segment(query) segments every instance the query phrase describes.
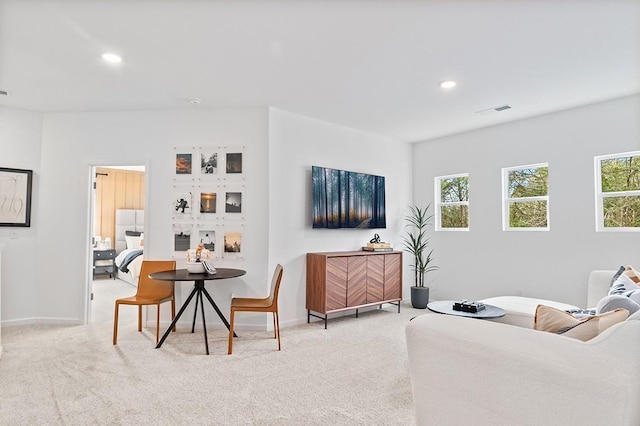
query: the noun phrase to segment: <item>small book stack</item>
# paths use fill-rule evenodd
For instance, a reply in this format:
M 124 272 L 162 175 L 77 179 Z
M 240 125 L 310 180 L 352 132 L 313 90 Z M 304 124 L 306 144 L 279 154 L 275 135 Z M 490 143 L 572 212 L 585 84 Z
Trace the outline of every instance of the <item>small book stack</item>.
M 365 251 L 384 252 L 394 251 L 391 247 L 390 243 L 381 242 L 379 243 L 369 243 L 364 247 L 361 248 Z

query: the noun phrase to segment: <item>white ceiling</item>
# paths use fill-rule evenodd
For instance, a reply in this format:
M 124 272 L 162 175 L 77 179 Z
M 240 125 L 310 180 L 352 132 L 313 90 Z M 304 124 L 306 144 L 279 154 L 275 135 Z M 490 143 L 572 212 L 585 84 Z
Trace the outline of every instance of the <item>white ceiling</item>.
M 219 106 L 270 106 L 406 141 L 424 140 L 640 92 L 640 1 L 604 0 L 419 1 L 291 0 L 286 1 L 128 0 L 0 0 L 0 90 L 10 91 L 9 96 L 0 96 L 0 105 L 38 111 L 103 111 L 213 108 Z M 99 56 L 106 51 L 119 53 L 125 61 L 119 66 L 105 64 Z M 444 92 L 437 84 L 444 79 L 456 79 L 458 87 Z M 484 115 L 475 112 L 507 104 L 513 106 L 510 110 Z M 198 107 L 187 102 L 189 96 L 203 99 Z

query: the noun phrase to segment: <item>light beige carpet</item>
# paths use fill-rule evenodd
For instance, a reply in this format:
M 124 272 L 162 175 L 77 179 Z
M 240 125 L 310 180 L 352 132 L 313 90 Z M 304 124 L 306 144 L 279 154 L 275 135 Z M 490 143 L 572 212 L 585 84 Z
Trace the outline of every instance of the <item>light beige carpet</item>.
M 276 342 L 268 332 L 240 331 L 232 356 L 226 356 L 227 334 L 223 329 L 208 330 L 211 356 L 205 356 L 202 331 L 197 329 L 194 335 L 184 326 L 170 336 L 161 349 L 154 349 L 154 328 L 136 332 L 135 315 L 122 322 L 117 346 L 111 345 L 112 321 L 95 322 L 89 325 L 68 327 L 39 325 L 2 327 L 3 356 L 0 360 L 0 424 L 5 425 L 147 425 L 413 425 L 414 421 L 404 333 L 404 327 L 411 317 L 427 313 L 403 304 L 400 315 L 395 306 L 385 305 L 385 309 L 359 313 L 360 317 L 349 316 L 330 320 L 327 331 L 320 322 L 282 329 L 282 351 L 278 352 Z

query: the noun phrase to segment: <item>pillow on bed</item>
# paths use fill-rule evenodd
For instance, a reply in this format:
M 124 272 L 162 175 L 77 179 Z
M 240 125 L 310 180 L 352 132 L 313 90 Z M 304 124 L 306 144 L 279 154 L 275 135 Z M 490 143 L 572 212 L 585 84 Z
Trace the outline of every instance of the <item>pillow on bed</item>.
M 141 236 L 142 232 L 136 231 L 127 230 L 126 232 L 125 230 L 125 235 L 128 236 Z
M 142 245 L 142 237 L 140 236 L 125 236 L 126 245 L 127 249 L 138 249 L 143 246 Z

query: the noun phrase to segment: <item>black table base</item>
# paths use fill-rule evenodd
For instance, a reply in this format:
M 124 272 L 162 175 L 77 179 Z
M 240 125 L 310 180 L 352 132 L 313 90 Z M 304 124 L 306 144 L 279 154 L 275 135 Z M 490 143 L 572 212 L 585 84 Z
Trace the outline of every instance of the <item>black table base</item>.
M 203 298 L 203 294 L 207 299 L 215 310 L 218 315 L 227 328 L 230 329 L 230 325 L 206 289 L 204 280 L 195 280 L 193 289 L 185 302 L 182 306 L 170 325 L 156 346 L 156 349 L 160 348 L 176 324 L 195 295 L 196 297 L 196 303 L 191 332 L 194 333 L 197 314 L 199 303 L 201 312 L 203 325 L 206 354 L 209 355 L 209 350 L 207 333 Z M 233 337 L 237 337 L 236 332 Z

